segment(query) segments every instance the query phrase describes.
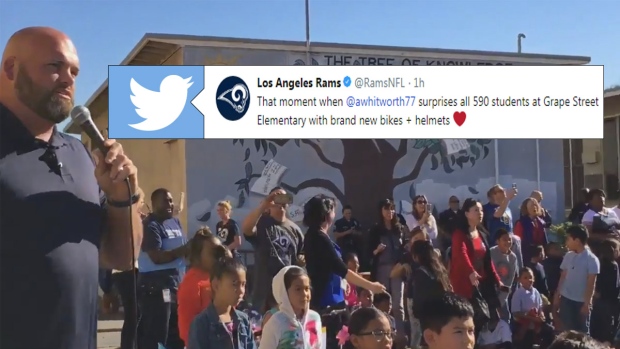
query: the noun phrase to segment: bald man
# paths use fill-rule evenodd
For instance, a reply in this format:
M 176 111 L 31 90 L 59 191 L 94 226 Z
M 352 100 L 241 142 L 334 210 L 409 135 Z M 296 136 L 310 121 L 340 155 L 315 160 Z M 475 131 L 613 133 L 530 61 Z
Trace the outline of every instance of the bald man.
M 98 282 L 98 271 L 100 260 L 104 268 L 127 270 L 132 267 L 132 255 L 136 255 L 142 236 L 142 225 L 138 208 L 139 196 L 131 195 L 125 183 L 127 178 L 134 193 L 138 188 L 137 169 L 124 153 L 121 145 L 111 140 L 106 141 L 109 151 L 105 157 L 99 152 L 94 152 L 94 159 L 79 140 L 58 131 L 56 125 L 66 119 L 72 107 L 79 62 L 75 47 L 66 35 L 52 28 L 32 27 L 18 31 L 10 38 L 3 52 L 0 76 L 0 249 L 1 316 L 0 348 L 22 349 L 96 349 Z M 131 245 L 131 235 L 136 245 Z

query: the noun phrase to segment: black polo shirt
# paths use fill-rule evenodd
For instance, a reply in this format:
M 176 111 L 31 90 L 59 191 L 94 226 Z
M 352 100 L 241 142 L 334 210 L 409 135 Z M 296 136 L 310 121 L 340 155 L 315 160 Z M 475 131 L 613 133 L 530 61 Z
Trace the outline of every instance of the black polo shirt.
M 100 192 L 94 174 L 94 164 L 86 148 L 78 139 L 55 131 L 49 143 L 35 139 L 15 116 L 0 103 L 0 322 L 0 348 L 17 349 L 96 349 L 99 249 L 103 226 L 103 211 Z

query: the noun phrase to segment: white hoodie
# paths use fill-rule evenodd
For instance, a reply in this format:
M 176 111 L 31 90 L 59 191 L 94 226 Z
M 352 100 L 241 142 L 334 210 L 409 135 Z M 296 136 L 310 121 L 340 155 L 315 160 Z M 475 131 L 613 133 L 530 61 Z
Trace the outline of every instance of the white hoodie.
M 279 311 L 273 315 L 262 330 L 259 349 L 321 349 L 321 326 L 322 328 L 321 319 L 318 313 L 307 308 L 305 314 L 301 320 L 297 319 L 290 302 L 287 290 L 284 284 L 284 276 L 286 272 L 292 268 L 300 268 L 296 266 L 288 266 L 281 269 L 274 278 L 272 282 L 272 288 L 275 300 L 279 306 Z

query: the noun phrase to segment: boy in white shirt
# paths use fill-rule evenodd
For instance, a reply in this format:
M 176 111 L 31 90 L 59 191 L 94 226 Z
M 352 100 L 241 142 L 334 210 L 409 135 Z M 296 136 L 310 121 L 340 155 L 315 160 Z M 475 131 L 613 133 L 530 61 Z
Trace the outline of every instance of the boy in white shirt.
M 496 310 L 491 312 L 491 319 L 490 321 L 479 334 L 478 345 L 480 349 L 512 349 L 512 335 L 510 325 L 505 321 L 500 319 L 499 312 Z

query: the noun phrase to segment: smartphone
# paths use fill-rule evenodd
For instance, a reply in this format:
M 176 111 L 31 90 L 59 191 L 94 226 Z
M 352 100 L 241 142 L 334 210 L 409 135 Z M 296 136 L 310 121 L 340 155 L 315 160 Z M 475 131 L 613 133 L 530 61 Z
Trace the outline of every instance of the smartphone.
M 280 205 L 288 205 L 293 203 L 293 197 L 291 194 L 287 193 L 285 194 L 280 194 L 275 196 L 274 199 L 274 203 Z
M 517 189 L 517 184 L 516 183 L 512 183 L 512 189 Z

